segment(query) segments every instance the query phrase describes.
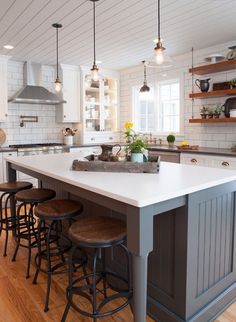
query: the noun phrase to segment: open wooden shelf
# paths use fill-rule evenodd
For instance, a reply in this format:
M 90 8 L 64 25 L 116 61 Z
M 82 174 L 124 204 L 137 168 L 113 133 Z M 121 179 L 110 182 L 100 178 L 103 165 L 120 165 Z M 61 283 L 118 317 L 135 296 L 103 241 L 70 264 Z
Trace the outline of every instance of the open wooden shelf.
M 223 61 L 211 64 L 196 67 L 189 69 L 189 72 L 198 75 L 202 75 L 214 73 L 236 69 L 236 60 L 230 60 L 228 61 Z
M 221 97 L 229 95 L 236 95 L 236 88 L 232 88 L 234 89 L 228 89 L 212 91 L 206 92 L 194 93 L 190 93 L 189 96 L 191 98 L 206 98 L 217 97 Z
M 236 123 L 236 117 L 232 117 L 230 118 L 219 118 L 203 119 L 199 118 L 201 119 L 189 119 L 189 123 Z

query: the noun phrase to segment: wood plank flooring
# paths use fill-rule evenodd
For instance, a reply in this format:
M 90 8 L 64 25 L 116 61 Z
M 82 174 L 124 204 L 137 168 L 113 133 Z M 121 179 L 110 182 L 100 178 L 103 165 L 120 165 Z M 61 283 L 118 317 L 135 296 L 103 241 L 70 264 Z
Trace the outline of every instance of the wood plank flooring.
M 10 237 L 7 257 L 2 257 L 4 240 L 4 231 L 0 239 L 0 322 L 60 322 L 66 303 L 65 294 L 65 290 L 67 283 L 67 275 L 53 276 L 53 282 L 51 287 L 50 304 L 50 310 L 46 313 L 43 311 L 46 287 L 46 279 L 45 274 L 40 273 L 37 286 L 32 284 L 32 279 L 35 271 L 34 264 L 31 265 L 31 278 L 25 279 L 26 266 L 27 260 L 27 253 L 25 249 L 20 248 L 16 262 L 12 262 L 11 259 L 14 249 L 15 244 L 12 238 Z M 130 308 L 127 308 L 110 317 L 98 319 L 98 322 L 132 322 L 133 320 Z M 236 301 L 220 316 L 214 322 L 236 322 Z M 71 309 L 68 315 L 67 322 L 90 322 L 93 320 L 80 315 Z M 147 317 L 146 322 L 153 322 L 151 318 Z M 85 306 L 87 304 L 82 300 L 81 305 Z

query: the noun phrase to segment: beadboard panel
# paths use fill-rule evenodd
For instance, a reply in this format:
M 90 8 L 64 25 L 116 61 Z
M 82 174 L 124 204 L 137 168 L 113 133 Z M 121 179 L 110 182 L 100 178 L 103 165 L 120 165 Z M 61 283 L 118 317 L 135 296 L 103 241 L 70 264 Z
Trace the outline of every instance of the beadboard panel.
M 207 301 L 211 301 L 225 289 L 225 285 L 229 287 L 236 279 L 235 254 L 235 189 L 234 184 L 227 186 L 222 194 L 222 187 L 216 187 L 210 191 L 209 189 L 193 194 L 189 197 L 188 212 L 188 256 L 187 289 L 187 308 L 186 317 L 188 318 L 195 314 L 202 306 Z

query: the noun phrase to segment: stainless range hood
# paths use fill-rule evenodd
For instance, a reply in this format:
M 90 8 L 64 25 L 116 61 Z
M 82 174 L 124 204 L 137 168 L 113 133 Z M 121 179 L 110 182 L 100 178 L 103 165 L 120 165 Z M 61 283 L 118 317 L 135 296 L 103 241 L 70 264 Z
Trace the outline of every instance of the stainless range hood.
M 8 102 L 27 104 L 55 105 L 67 102 L 55 94 L 49 91 L 45 88 L 41 86 L 42 81 L 42 77 L 41 64 L 29 62 L 25 62 L 23 68 L 23 77 L 24 87 L 8 100 Z

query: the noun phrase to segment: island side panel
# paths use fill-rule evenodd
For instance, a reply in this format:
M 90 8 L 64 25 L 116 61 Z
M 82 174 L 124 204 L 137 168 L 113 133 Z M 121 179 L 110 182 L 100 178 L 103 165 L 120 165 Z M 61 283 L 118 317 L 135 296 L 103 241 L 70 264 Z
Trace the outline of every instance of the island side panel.
M 188 251 L 187 274 L 187 286 L 186 319 L 192 318 L 193 321 L 207 321 L 215 315 L 236 297 L 236 288 L 235 243 L 236 239 L 235 232 L 235 199 L 236 183 L 232 182 L 189 195 L 188 208 Z

